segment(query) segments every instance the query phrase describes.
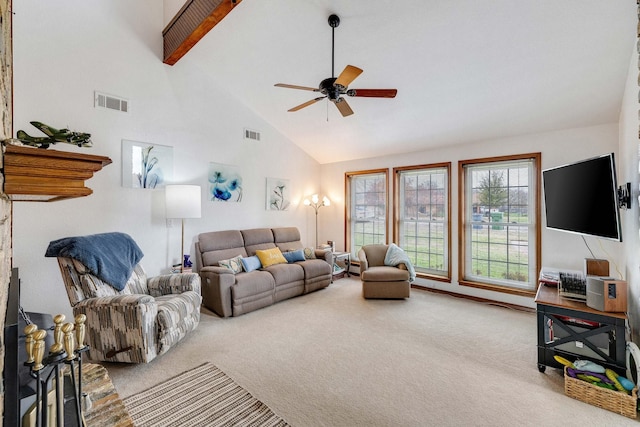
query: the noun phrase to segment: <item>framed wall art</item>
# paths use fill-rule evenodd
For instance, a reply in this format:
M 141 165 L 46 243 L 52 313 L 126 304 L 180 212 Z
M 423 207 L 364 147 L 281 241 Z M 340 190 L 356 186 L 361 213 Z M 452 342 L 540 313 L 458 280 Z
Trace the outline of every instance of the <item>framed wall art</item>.
M 290 183 L 288 179 L 270 178 L 266 178 L 266 210 L 276 210 L 281 211 L 288 210 L 290 203 Z
M 126 140 L 122 140 L 122 183 L 123 187 L 146 189 L 151 189 L 165 186 L 165 182 L 171 182 L 173 175 L 173 147 L 155 144 Z
M 209 200 L 216 202 L 241 202 L 243 193 L 242 178 L 237 166 L 214 163 L 210 163 L 209 168 L 208 179 L 209 185 L 208 190 Z

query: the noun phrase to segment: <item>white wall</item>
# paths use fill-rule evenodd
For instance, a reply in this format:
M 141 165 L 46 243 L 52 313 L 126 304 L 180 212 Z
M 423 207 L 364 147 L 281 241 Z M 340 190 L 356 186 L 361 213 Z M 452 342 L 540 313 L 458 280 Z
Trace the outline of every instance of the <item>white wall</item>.
M 543 169 L 607 153 L 618 151 L 618 128 L 616 123 L 591 127 L 527 135 L 446 147 L 408 154 L 322 165 L 322 179 L 323 191 L 328 194 L 334 204 L 332 211 L 320 212 L 320 241 L 335 240 L 339 249 L 344 248 L 344 200 L 345 172 L 371 169 L 388 168 L 392 187 L 392 167 L 445 162 L 452 162 L 452 180 L 451 184 L 452 210 L 451 214 L 452 226 L 452 283 L 447 283 L 418 279 L 416 283 L 433 288 L 527 306 L 534 307 L 533 298 L 521 297 L 495 292 L 482 290 L 458 285 L 458 235 L 457 231 L 458 211 L 458 191 L 457 162 L 461 160 L 534 152 L 541 152 Z M 581 270 L 585 257 L 591 257 L 580 236 L 547 229 L 542 226 L 542 266 Z M 622 243 L 587 237 L 587 242 L 598 258 L 604 258 L 619 264 L 622 257 Z M 393 188 L 391 188 L 390 200 L 393 200 Z M 543 208 L 542 223 L 546 222 Z M 392 237 L 392 228 L 387 234 Z
M 207 231 L 268 226 L 299 226 L 306 244 L 314 244 L 313 212 L 299 203 L 301 196 L 319 191 L 319 164 L 228 94 L 215 78 L 189 64 L 188 54 L 172 67 L 162 64 L 162 32 L 164 21 L 162 2 L 155 0 L 95 0 L 88 2 L 66 0 L 51 2 L 25 0 L 14 3 L 14 133 L 21 129 L 32 135 L 44 136 L 28 122 L 35 120 L 57 127 L 92 133 L 93 148 L 82 148 L 60 143 L 53 149 L 109 156 L 114 161 L 86 183 L 95 192 L 89 197 L 50 203 L 14 202 L 14 266 L 19 267 L 22 281 L 22 304 L 27 311 L 72 314 L 55 259 L 43 257 L 49 241 L 63 237 L 117 231 L 129 233 L 145 253 L 142 263 L 150 275 L 156 275 L 178 260 L 180 249 L 180 224 L 168 228 L 164 216 L 164 195 L 162 190 L 139 190 L 121 187 L 121 139 L 172 146 L 174 150 L 174 182 L 200 184 L 203 188 L 202 218 L 186 220 L 185 245 L 191 249 L 198 233 Z M 242 203 L 215 203 L 206 201 L 208 162 L 238 165 L 242 173 L 244 192 Z M 265 211 L 266 177 L 290 179 L 293 205 L 287 212 Z M 131 113 L 127 114 L 92 107 L 94 90 L 129 98 Z M 245 127 L 262 131 L 262 142 L 245 141 L 241 138 Z
M 638 136 L 640 125 L 638 118 L 639 107 L 638 98 L 638 52 L 635 45 L 631 57 L 628 76 L 620 117 L 619 125 L 621 161 L 620 165 L 619 184 L 631 182 L 632 196 L 632 209 L 621 211 L 622 215 L 623 237 L 625 244 L 625 269 L 629 290 L 629 298 L 628 305 L 630 322 L 633 330 L 633 342 L 640 343 L 640 321 L 640 238 L 639 234 L 640 228 L 640 213 L 638 192 L 640 180 L 640 161 L 639 157 L 640 143 Z

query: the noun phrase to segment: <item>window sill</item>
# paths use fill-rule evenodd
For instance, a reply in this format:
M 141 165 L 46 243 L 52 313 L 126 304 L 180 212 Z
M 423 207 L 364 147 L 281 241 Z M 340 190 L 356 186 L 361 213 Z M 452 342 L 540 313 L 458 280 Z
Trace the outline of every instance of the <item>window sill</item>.
M 530 290 L 521 289 L 513 288 L 485 283 L 466 280 L 459 280 L 459 285 L 464 286 L 472 287 L 485 290 L 498 292 L 521 296 L 530 297 L 535 297 L 536 293 L 536 289 Z
M 436 281 L 448 283 L 451 283 L 451 277 L 434 275 L 426 273 L 424 273 L 416 272 L 416 278 L 417 278 Z

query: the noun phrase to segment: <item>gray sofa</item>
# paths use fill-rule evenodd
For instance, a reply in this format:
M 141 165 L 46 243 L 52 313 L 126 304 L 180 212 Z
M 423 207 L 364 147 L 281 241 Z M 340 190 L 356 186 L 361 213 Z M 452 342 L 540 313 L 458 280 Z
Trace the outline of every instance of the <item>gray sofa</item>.
M 330 252 L 319 250 L 311 250 L 317 258 L 273 265 L 253 271 L 244 271 L 235 273 L 229 268 L 220 266 L 218 262 L 236 257 L 240 254 L 244 259 L 256 255 L 256 251 L 278 247 L 283 252 L 295 251 L 305 248 L 301 242 L 299 230 L 295 227 L 283 227 L 281 228 L 262 228 L 243 230 L 232 230 L 200 233 L 196 245 L 196 267 L 201 277 L 203 304 L 221 317 L 238 316 L 273 304 L 286 299 L 305 294 L 327 287 L 331 283 L 332 273 L 332 256 Z

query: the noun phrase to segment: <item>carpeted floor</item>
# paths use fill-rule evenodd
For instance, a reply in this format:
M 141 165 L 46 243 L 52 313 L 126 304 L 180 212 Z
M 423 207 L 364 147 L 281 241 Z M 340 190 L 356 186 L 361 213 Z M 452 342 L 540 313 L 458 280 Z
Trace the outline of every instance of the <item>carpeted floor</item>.
M 148 365 L 105 364 L 121 398 L 126 398 L 206 362 L 212 363 L 293 426 L 535 426 L 546 425 L 585 426 L 640 425 L 636 421 L 564 396 L 562 372 L 549 367 L 544 375 L 537 370 L 536 314 L 413 289 L 408 300 L 363 300 L 359 278 L 343 278 L 323 290 L 290 300 L 235 318 L 222 319 L 204 310 L 199 327 L 178 346 Z

